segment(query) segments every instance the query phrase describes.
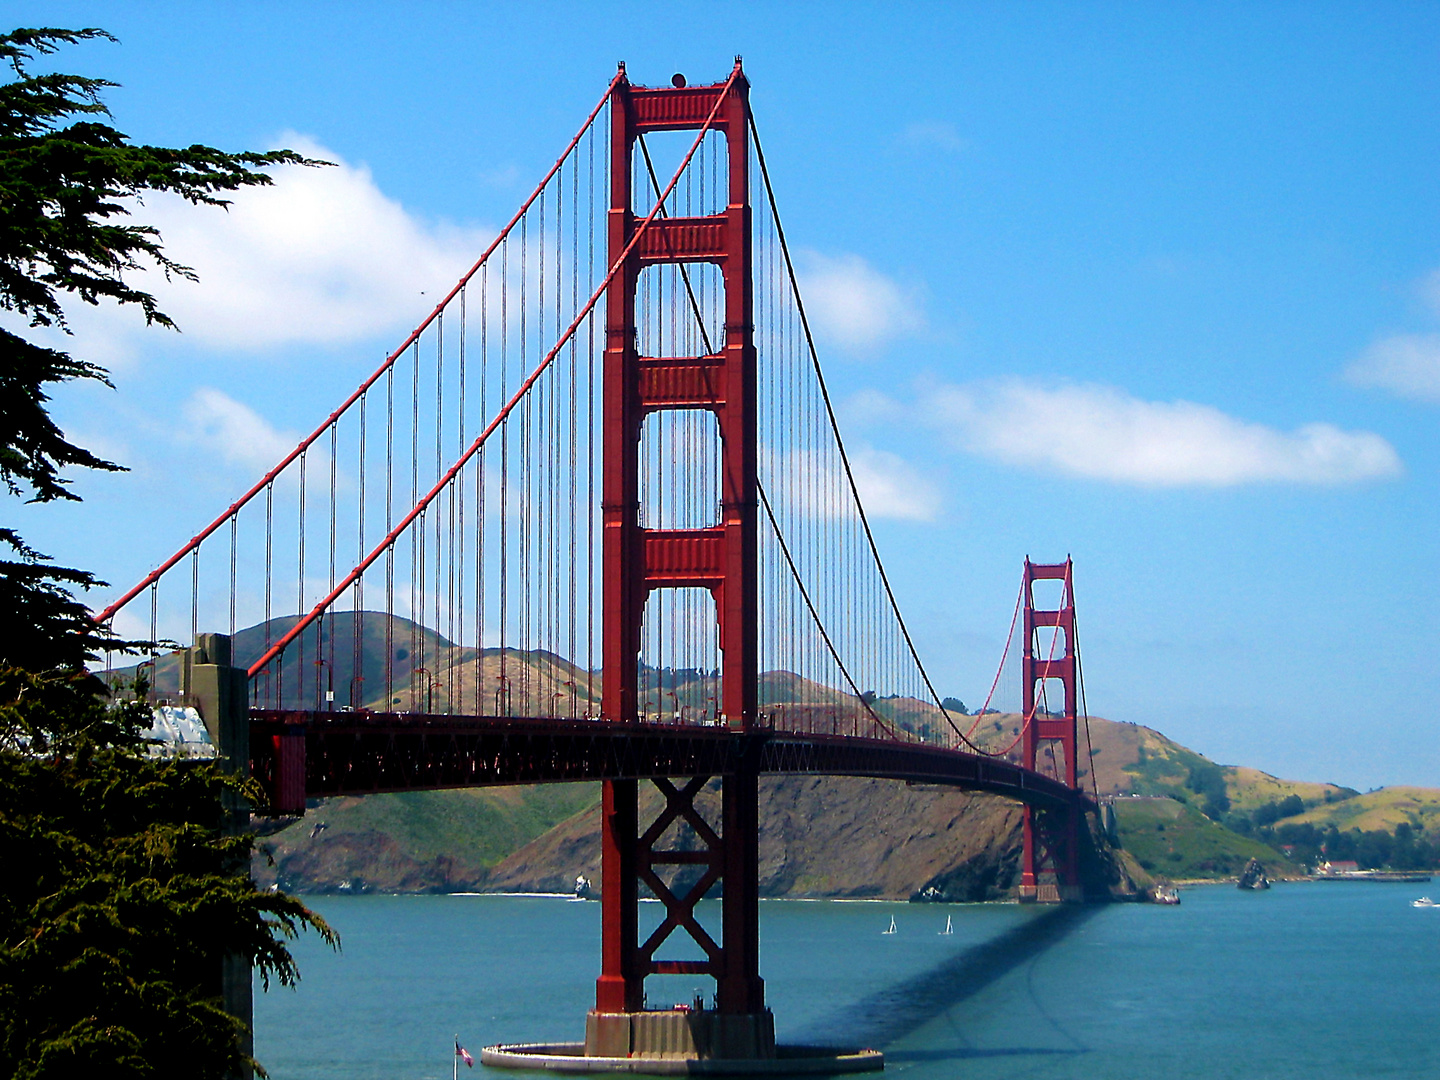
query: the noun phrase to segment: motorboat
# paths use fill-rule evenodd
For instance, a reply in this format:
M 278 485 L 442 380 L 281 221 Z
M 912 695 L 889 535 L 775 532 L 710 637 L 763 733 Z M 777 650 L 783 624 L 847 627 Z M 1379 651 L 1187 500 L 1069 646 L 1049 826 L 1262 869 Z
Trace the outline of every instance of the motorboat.
M 1436 902 L 1427 896 L 1422 896 L 1412 902 L 1412 906 L 1416 908 L 1429 908 L 1440 907 Z

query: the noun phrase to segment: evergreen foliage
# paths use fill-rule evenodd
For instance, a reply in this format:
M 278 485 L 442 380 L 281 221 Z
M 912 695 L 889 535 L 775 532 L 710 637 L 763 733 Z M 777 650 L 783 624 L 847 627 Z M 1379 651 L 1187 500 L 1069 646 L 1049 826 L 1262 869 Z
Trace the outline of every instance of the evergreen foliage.
M 108 1077 L 224 1077 L 240 1067 L 240 1023 L 221 1009 L 217 984 L 225 955 L 248 957 L 266 984 L 293 985 L 298 973 L 284 942 L 306 926 L 333 943 L 332 931 L 292 896 L 257 891 L 245 871 L 253 837 L 226 834 L 221 827 L 221 792 L 255 796 L 253 788 L 208 763 L 152 760 L 121 749 L 87 747 L 71 757 L 44 760 L 0 752 L 0 851 L 7 871 L 0 880 L 0 1075 L 22 1079 L 102 1074 Z M 112 711 L 134 711 L 135 705 L 116 705 Z
M 10 527 L 0 529 L 0 876 L 0 1076 L 37 1080 L 50 1077 L 221 1077 L 241 1070 L 240 1022 L 223 1012 L 219 995 L 223 958 L 237 956 L 284 986 L 298 976 L 285 942 L 306 927 L 336 944 L 330 927 L 291 896 L 258 892 L 246 872 L 253 838 L 227 830 L 222 801 L 258 800 L 259 789 L 209 762 L 149 758 L 140 734 L 150 723 L 144 683 L 133 686 L 130 700 L 109 702 L 107 689 L 86 667 L 102 648 L 126 647 L 99 630 L 74 590 L 101 584 L 87 571 L 54 566 Z M 312 163 L 289 151 L 231 154 L 201 145 L 180 149 L 135 145 L 110 124 L 101 94 L 114 83 L 76 75 L 31 73 L 29 64 L 65 45 L 111 36 L 102 31 L 43 28 L 0 34 L 0 57 L 14 77 L 0 85 L 0 305 L 34 329 L 67 331 L 64 302 L 134 304 L 150 324 L 174 328 L 151 295 L 128 282 L 127 274 L 149 267 L 190 279 L 193 271 L 165 257 L 156 229 L 129 221 L 129 211 L 146 192 L 169 192 L 197 204 L 224 207 L 223 193 L 271 182 L 263 166 Z M 104 368 L 0 328 L 0 482 L 11 497 L 36 502 L 73 498 L 66 469 L 121 470 L 67 439 L 49 413 L 50 387 L 79 378 L 110 384 Z
M 1281 800 L 1271 802 L 1255 809 L 1251 815 L 1255 826 L 1263 828 L 1271 825 L 1283 818 L 1295 816 L 1304 812 L 1305 808 L 1303 801 L 1294 793 Z
M 1425 832 L 1406 822 L 1398 824 L 1393 834 L 1382 830 L 1363 831 L 1359 829 L 1340 830 L 1335 824 L 1323 826 L 1303 822 L 1281 824 L 1260 829 L 1258 835 L 1272 845 L 1289 849 L 1294 859 L 1315 867 L 1325 861 L 1354 861 L 1362 869 L 1387 869 L 1401 871 L 1432 870 L 1440 869 L 1440 837 L 1427 836 Z
M 1203 797 L 1203 812 L 1213 820 L 1220 820 L 1230 808 L 1230 801 L 1228 796 L 1224 773 L 1220 766 L 1201 759 L 1190 767 L 1185 787 Z

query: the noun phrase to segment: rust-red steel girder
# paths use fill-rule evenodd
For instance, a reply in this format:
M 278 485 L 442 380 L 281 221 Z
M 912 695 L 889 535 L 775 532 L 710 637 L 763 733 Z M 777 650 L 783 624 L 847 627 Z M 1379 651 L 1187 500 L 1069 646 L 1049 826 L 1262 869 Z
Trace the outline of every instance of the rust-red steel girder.
M 306 797 L 591 780 L 643 780 L 734 775 L 749 753 L 759 774 L 860 776 L 941 784 L 1006 796 L 1045 809 L 1060 810 L 1087 803 L 1083 793 L 1012 762 L 920 743 L 898 743 L 890 739 L 764 729 L 738 734 L 723 727 L 688 724 L 619 724 L 581 720 L 256 710 L 251 719 L 251 772 L 269 792 L 272 813 L 302 813 Z

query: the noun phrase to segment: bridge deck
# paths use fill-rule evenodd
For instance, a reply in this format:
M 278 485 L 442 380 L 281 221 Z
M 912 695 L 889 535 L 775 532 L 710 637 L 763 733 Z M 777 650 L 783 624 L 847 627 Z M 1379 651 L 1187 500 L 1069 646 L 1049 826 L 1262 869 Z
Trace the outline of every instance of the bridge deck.
M 708 776 L 732 774 L 743 755 L 758 755 L 761 773 L 872 777 L 939 784 L 1003 795 L 1046 809 L 1089 803 L 1085 796 L 1057 780 L 1005 760 L 919 743 L 859 736 L 764 730 L 741 735 L 721 726 L 503 717 L 256 710 L 251 713 L 251 772 L 269 789 L 276 812 L 299 812 L 306 797 L 589 780 Z

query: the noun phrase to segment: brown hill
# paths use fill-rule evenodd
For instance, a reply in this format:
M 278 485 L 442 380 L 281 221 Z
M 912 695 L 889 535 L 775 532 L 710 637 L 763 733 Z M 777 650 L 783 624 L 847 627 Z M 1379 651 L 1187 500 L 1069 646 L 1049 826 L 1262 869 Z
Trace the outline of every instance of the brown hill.
M 275 865 L 256 865 L 261 881 L 280 880 L 301 891 L 570 891 L 578 874 L 599 880 L 598 789 L 595 785 L 556 785 L 483 791 L 430 792 L 325 801 L 301 821 L 266 839 Z M 762 887 L 766 896 L 909 897 L 932 888 L 943 897 L 960 900 L 992 899 L 1014 894 L 1019 856 L 1020 808 L 1002 799 L 943 788 L 866 779 L 774 777 L 762 781 Z M 1185 792 L 1188 766 L 1205 760 L 1147 728 L 1096 719 L 1090 721 L 1095 783 L 1100 795 Z M 511 653 L 505 658 L 512 691 L 537 699 L 573 687 L 582 673 L 544 655 Z M 1018 733 L 1019 716 L 990 713 L 971 735 L 978 742 L 1004 746 Z M 771 702 L 811 692 L 796 676 L 772 672 L 765 681 Z M 498 655 L 467 659 L 464 679 L 498 677 Z M 646 784 L 643 812 L 658 813 L 660 795 Z M 719 800 L 713 789 L 701 798 L 708 803 Z
M 765 777 L 760 787 L 760 864 L 762 896 L 909 898 L 932 886 L 953 900 L 997 899 L 1012 889 L 1018 876 L 1020 807 L 1003 799 L 935 787 L 847 777 Z M 599 807 L 586 809 L 502 860 L 492 871 L 486 887 L 498 891 L 569 891 L 579 874 L 600 880 Z M 641 797 L 642 820 L 652 820 L 665 805 L 658 789 L 644 784 Z M 700 797 L 702 815 L 713 822 L 719 815 L 719 783 L 713 780 Z M 673 841 L 683 849 L 695 844 L 687 829 Z
M 268 837 L 265 858 L 257 860 L 256 877 L 303 891 L 569 891 L 580 874 L 599 880 L 597 787 L 558 785 L 487 791 L 422 792 L 324 801 L 302 820 Z M 762 786 L 762 887 L 766 896 L 909 897 L 923 892 L 958 900 L 994 899 L 1012 893 L 1017 884 L 1021 810 L 1005 800 L 948 789 L 851 778 L 766 778 Z M 428 654 L 452 658 L 449 664 L 434 662 L 413 679 L 408 656 L 393 658 L 392 710 L 506 712 L 583 717 L 598 713 L 599 677 L 546 652 L 453 649 L 437 637 L 421 646 Z M 702 671 L 645 670 L 641 681 L 650 716 L 701 715 L 717 695 L 716 679 Z M 766 708 L 801 705 L 854 707 L 853 698 L 790 673 L 776 670 L 761 676 L 761 699 Z M 910 698 L 886 698 L 872 704 L 885 720 L 913 732 L 942 729 L 945 719 L 935 706 Z M 979 744 L 1007 745 L 1018 730 L 1018 716 L 987 716 L 982 723 L 957 715 Z M 645 813 L 657 814 L 662 800 L 654 786 L 645 785 Z M 718 817 L 718 785 L 701 797 L 711 818 Z M 383 666 L 366 653 L 366 685 L 376 682 Z M 408 641 L 420 632 L 406 623 L 392 631 L 392 641 Z M 368 615 L 363 628 L 370 639 L 384 640 Z M 342 638 L 348 630 L 337 621 L 333 631 Z M 384 691 L 369 707 L 384 707 Z
M 256 877 L 302 890 L 466 891 L 475 889 L 569 891 L 577 875 L 598 875 L 597 787 L 558 784 L 548 787 L 417 793 L 325 801 L 304 819 L 267 838 L 268 855 L 256 860 Z M 1002 800 L 945 789 L 847 778 L 768 778 L 763 784 L 763 886 L 768 896 L 904 897 L 928 890 L 955 899 L 990 899 L 1013 891 L 1018 862 L 1019 810 Z M 590 717 L 599 713 L 600 676 L 549 652 L 461 648 L 419 625 L 373 612 L 340 613 L 302 635 L 306 657 L 323 657 L 337 687 L 337 704 L 352 697 L 369 708 Z M 1080 780 L 1101 796 L 1162 795 L 1213 814 L 1216 785 L 1239 815 L 1297 795 L 1310 817 L 1331 819 L 1353 792 L 1335 785 L 1286 781 L 1245 767 L 1219 766 L 1147 727 L 1092 718 L 1081 753 Z M 996 752 L 1013 745 L 1021 727 L 1016 714 L 944 715 L 931 703 L 908 698 L 881 698 L 868 706 L 896 728 L 934 736 L 956 724 L 972 743 Z M 646 668 L 641 670 L 642 712 L 654 718 L 698 719 L 713 714 L 719 681 L 708 671 Z M 865 707 L 846 694 L 783 670 L 761 675 L 761 708 L 811 707 L 857 713 Z M 1194 814 L 1197 858 L 1171 867 L 1178 846 L 1168 837 L 1163 870 L 1218 873 L 1257 846 Z M 295 620 L 287 616 L 236 634 L 236 660 L 250 663 Z M 315 690 L 298 694 L 301 670 L 297 649 L 277 678 L 287 705 L 312 704 Z M 155 680 L 161 693 L 172 691 L 179 668 L 174 656 L 159 658 Z M 660 797 L 651 790 L 646 809 L 653 813 Z M 1121 814 L 1121 832 L 1134 831 Z M 1147 847 L 1146 861 L 1161 869 Z
M 275 865 L 257 859 L 256 874 L 263 883 L 279 879 L 300 891 L 570 891 L 578 874 L 599 880 L 597 785 L 553 785 L 528 788 L 427 792 L 324 801 L 304 819 L 267 839 Z M 909 897 L 932 887 L 949 899 L 990 899 L 1013 893 L 1019 849 L 1019 809 L 1005 800 L 946 789 L 864 779 L 773 777 L 762 781 L 762 885 L 767 896 Z M 1243 767 L 1218 766 L 1149 728 L 1091 718 L 1092 753 L 1082 753 L 1082 782 L 1092 782 L 1100 795 L 1161 795 L 1198 806 L 1201 799 L 1186 785 L 1196 764 L 1219 769 L 1234 806 L 1246 810 L 1295 793 L 1312 809 L 1305 817 L 1348 809 L 1347 790 L 1334 785 L 1286 781 Z M 1180 834 L 1167 835 L 1165 856 L 1150 851 L 1155 838 L 1132 835 L 1140 826 L 1121 813 L 1122 835 L 1155 870 L 1175 876 L 1224 876 L 1266 848 L 1189 812 L 1197 839 L 1176 849 Z M 973 737 L 1003 746 L 1018 729 L 1018 716 L 994 713 L 986 716 Z M 563 686 L 565 670 L 544 660 L 526 676 L 532 687 Z M 645 812 L 656 813 L 660 795 L 646 785 Z M 1368 795 L 1352 803 L 1357 811 L 1377 801 Z M 512 674 L 525 662 L 516 654 L 507 660 Z

